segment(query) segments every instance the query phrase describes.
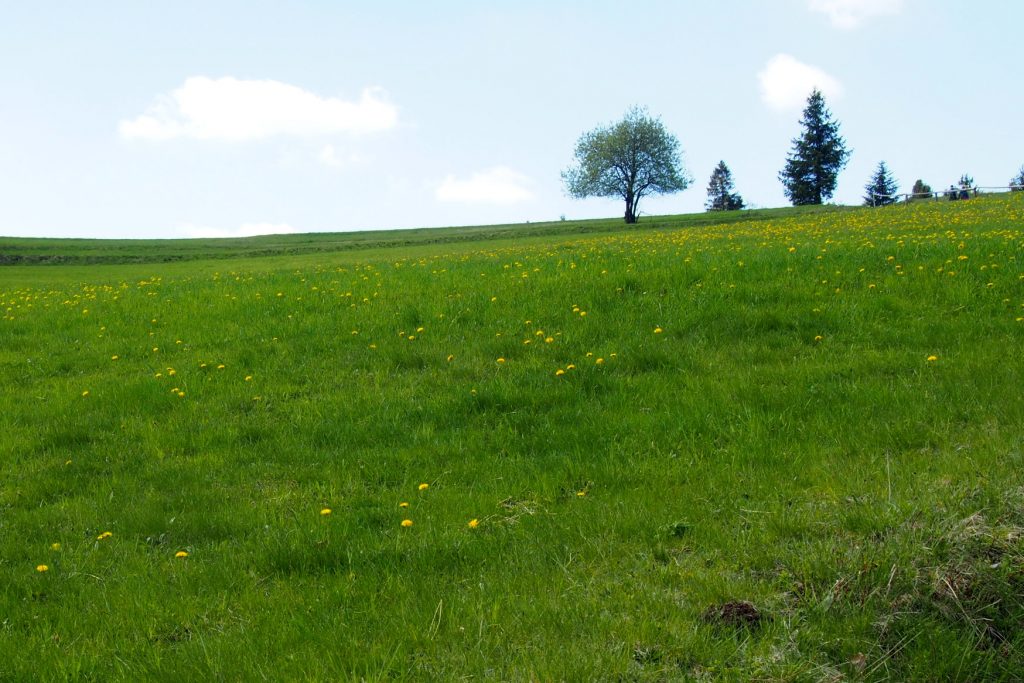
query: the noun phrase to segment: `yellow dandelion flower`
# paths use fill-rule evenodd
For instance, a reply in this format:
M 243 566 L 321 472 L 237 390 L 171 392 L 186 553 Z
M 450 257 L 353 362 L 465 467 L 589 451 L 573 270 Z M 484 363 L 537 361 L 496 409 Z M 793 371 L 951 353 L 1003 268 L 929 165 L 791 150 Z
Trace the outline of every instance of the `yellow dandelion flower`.
M 49 568 L 46 564 L 40 564 L 36 566 L 36 571 L 40 573 L 48 572 Z
M 84 390 L 81 395 L 83 396 L 81 397 L 88 397 L 90 394 L 89 390 Z
M 819 342 L 823 340 L 823 339 L 822 335 L 817 335 L 813 338 L 815 342 Z
M 422 483 L 418 485 L 418 490 L 421 491 L 425 490 L 429 488 L 429 484 L 427 483 Z
M 453 354 L 449 354 L 447 357 L 447 362 L 452 362 L 454 358 L 454 356 Z
M 479 525 L 479 520 L 475 518 L 471 520 L 470 520 L 467 525 L 469 529 L 476 529 Z
M 658 327 L 657 326 L 654 330 L 654 334 L 660 334 L 663 332 L 662 328 Z
M 404 501 L 399 503 L 399 507 L 402 508 L 407 508 L 409 507 L 409 503 Z
M 550 337 L 546 337 L 544 340 L 545 343 L 552 343 L 554 340 L 554 338 L 549 336 Z
M 183 559 L 188 557 L 189 555 L 190 554 L 186 551 L 182 550 L 179 551 L 175 553 L 175 558 Z
M 926 358 L 927 362 L 933 362 L 938 360 L 938 357 L 935 355 L 931 355 Z
M 560 368 L 561 369 L 557 369 L 555 373 L 556 376 L 561 376 L 565 374 L 565 370 Z
M 178 391 L 177 394 L 178 397 L 181 398 L 185 397 L 185 392 L 183 391 Z
M 55 551 L 58 551 L 62 548 L 61 543 L 57 542 L 51 544 L 51 549 Z
M 109 531 L 105 531 L 103 532 L 97 536 L 97 540 L 104 540 L 112 537 L 113 533 Z
M 574 364 L 570 364 L 566 366 L 566 370 L 572 370 L 576 369 L 576 366 Z
M 581 490 L 576 493 L 577 497 L 585 497 L 587 494 L 588 493 L 584 490 Z
M 119 356 L 117 355 L 113 355 L 111 358 L 111 360 L 115 361 L 119 359 Z
M 153 347 L 152 350 L 154 353 L 159 351 L 159 348 L 157 347 Z
M 495 361 L 499 364 L 504 364 L 506 361 L 504 357 L 500 357 Z
M 328 508 L 324 508 L 320 510 L 320 515 L 325 516 L 332 514 L 332 509 Z
M 217 367 L 218 370 L 222 370 L 225 369 L 225 365 L 223 364 L 218 364 Z
M 405 528 L 409 528 L 409 527 L 413 526 L 413 521 L 410 519 L 405 519 L 401 521 L 401 526 Z

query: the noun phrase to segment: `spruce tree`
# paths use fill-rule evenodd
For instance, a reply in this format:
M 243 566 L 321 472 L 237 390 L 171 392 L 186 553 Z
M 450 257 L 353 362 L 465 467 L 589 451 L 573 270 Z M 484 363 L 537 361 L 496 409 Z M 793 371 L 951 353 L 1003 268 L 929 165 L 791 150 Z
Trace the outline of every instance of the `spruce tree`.
M 839 125 L 831 117 L 821 93 L 818 89 L 814 89 L 808 99 L 801 122 L 803 133 L 792 140 L 793 148 L 778 179 L 784 184 L 786 195 L 794 205 L 821 204 L 832 196 L 836 187 L 838 174 L 846 165 L 850 152 L 846 149 L 845 141 L 839 134 Z
M 894 196 L 898 190 L 898 185 L 891 175 L 884 161 L 880 161 L 876 171 L 871 180 L 865 187 L 864 206 L 884 206 L 897 202 Z
M 734 188 L 731 172 L 724 161 L 720 161 L 711 176 L 707 190 L 708 198 L 705 205 L 707 211 L 722 211 L 743 209 L 744 205 L 741 195 L 733 192 Z

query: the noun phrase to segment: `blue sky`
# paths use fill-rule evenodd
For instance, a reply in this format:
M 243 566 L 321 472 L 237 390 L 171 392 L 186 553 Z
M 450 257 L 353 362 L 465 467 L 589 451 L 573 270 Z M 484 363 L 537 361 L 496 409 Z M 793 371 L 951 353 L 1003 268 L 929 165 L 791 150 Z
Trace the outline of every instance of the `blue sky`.
M 943 188 L 968 171 L 981 185 L 1005 185 L 1024 163 L 1019 32 L 1024 23 L 1024 3 L 1012 0 L 967 3 L 942 0 L 604 1 L 387 2 L 291 1 L 68 2 L 5 3 L 0 36 L 0 235 L 102 237 L 175 237 L 348 230 L 537 221 L 622 215 L 622 202 L 604 199 L 574 200 L 565 196 L 560 177 L 582 132 L 619 119 L 632 104 L 646 106 L 679 139 L 693 184 L 683 193 L 644 200 L 639 210 L 649 214 L 701 211 L 711 170 L 724 159 L 747 203 L 766 208 L 787 204 L 777 177 L 795 134 L 806 93 L 820 86 L 853 154 L 839 181 L 835 201 L 856 204 L 876 164 L 885 159 L 906 192 L 917 177 Z

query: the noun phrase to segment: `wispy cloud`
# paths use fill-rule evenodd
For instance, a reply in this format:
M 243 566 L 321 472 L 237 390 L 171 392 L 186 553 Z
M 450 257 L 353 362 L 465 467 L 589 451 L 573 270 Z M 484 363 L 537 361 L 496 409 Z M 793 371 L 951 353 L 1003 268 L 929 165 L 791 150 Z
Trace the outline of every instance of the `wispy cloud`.
M 333 144 L 327 144 L 321 148 L 317 155 L 318 161 L 327 166 L 334 168 L 340 168 L 365 162 L 367 158 L 360 154 L 355 152 L 347 154 L 340 153 Z
M 277 224 L 266 222 L 259 222 L 255 223 L 246 223 L 232 229 L 218 228 L 185 223 L 178 226 L 178 233 L 190 238 L 235 238 L 274 234 L 293 234 L 300 231 L 290 225 L 282 223 Z
M 436 198 L 443 203 L 511 204 L 533 199 L 533 192 L 529 189 L 533 182 L 529 177 L 503 166 L 498 166 L 472 174 L 468 179 L 461 179 L 449 174 L 436 189 Z
M 188 78 L 181 87 L 159 97 L 146 112 L 132 119 L 122 120 L 119 125 L 120 134 L 127 139 L 166 140 L 176 138 L 240 141 L 261 139 L 279 135 L 314 136 L 342 133 L 360 134 L 390 129 L 397 125 L 398 109 L 386 100 L 382 90 L 374 88 L 365 89 L 357 102 L 320 96 L 292 85 L 272 80 L 242 80 L 230 77 L 214 79 L 199 76 Z
M 771 108 L 781 111 L 799 109 L 804 105 L 808 96 L 814 88 L 819 89 L 827 98 L 836 98 L 842 95 L 843 87 L 839 81 L 821 69 L 801 62 L 788 54 L 779 54 L 770 59 L 763 70 L 758 75 L 763 101 Z
M 904 4 L 904 0 L 808 0 L 809 9 L 827 15 L 833 25 L 838 28 L 850 30 L 860 27 L 869 19 L 880 16 L 895 15 L 901 12 Z

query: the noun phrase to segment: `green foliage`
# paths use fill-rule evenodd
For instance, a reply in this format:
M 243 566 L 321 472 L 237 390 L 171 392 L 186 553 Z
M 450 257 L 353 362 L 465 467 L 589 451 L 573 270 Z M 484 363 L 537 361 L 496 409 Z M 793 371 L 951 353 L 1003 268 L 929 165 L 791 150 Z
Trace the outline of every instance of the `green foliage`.
M 963 189 L 972 189 L 974 186 L 974 181 L 973 177 L 966 173 L 961 176 L 959 183 L 959 187 Z
M 932 190 L 931 186 L 925 183 L 921 179 L 917 179 L 912 188 L 912 195 L 911 199 L 928 199 L 932 197 Z
M 568 194 L 575 198 L 598 197 L 622 198 L 625 202 L 625 223 L 630 224 L 636 223 L 640 199 L 648 195 L 673 193 L 686 189 L 690 182 L 682 164 L 678 139 L 667 131 L 659 119 L 649 117 L 645 109 L 634 107 L 628 111 L 622 121 L 583 134 L 578 140 L 575 151 L 575 165 L 564 171 L 562 177 Z
M 875 173 L 865 188 L 864 206 L 885 206 L 897 202 L 896 194 L 898 190 L 898 185 L 892 176 L 884 161 L 880 161 Z
M 731 173 L 724 161 L 720 161 L 712 173 L 707 190 L 708 198 L 704 207 L 709 211 L 728 211 L 742 209 L 744 205 L 743 198 L 737 193 L 733 193 L 734 185 Z
M 1024 191 L 1024 166 L 1022 166 L 1019 171 L 1017 175 L 1010 180 L 1011 191 L 1017 192 L 1018 191 Z
M 0 587 L 0 680 L 951 680 L 1015 680 L 1024 668 L 1024 397 L 1024 366 L 1010 359 L 1024 329 L 1022 194 L 962 202 L 920 202 L 895 211 L 813 208 L 660 218 L 652 229 L 562 235 L 171 263 L 0 267 Z
M 792 139 L 793 147 L 779 178 L 785 188 L 785 193 L 793 205 L 821 204 L 833 195 L 839 173 L 846 165 L 850 152 L 846 149 L 845 141 L 839 134 L 839 124 L 832 119 L 820 90 L 814 89 L 808 99 L 801 122 L 803 131 L 799 137 Z

